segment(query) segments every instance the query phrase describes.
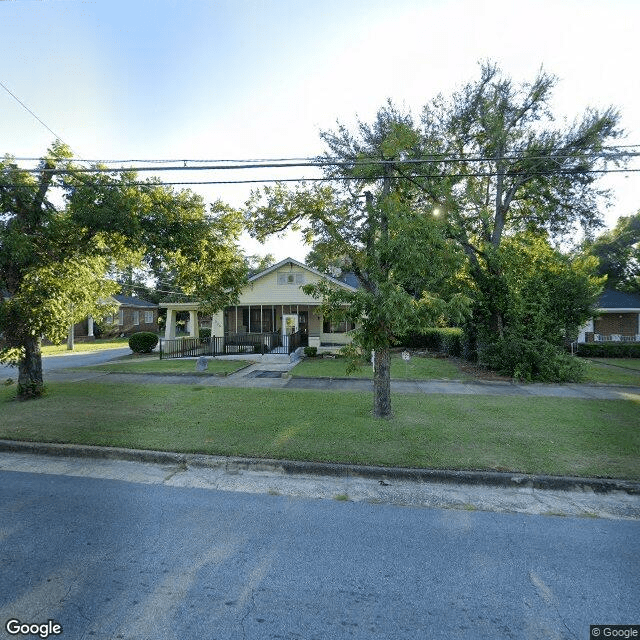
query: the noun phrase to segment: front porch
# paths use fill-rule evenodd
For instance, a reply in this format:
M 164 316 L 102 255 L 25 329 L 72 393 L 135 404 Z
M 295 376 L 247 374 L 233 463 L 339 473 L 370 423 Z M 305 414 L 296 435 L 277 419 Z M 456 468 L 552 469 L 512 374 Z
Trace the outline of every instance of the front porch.
M 348 332 L 353 326 L 344 323 L 332 324 L 323 320 L 319 305 L 305 304 L 250 304 L 229 306 L 211 317 L 211 338 L 200 338 L 199 303 L 165 303 L 160 306 L 167 307 L 167 315 L 164 339 L 166 354 L 175 351 L 179 347 L 169 348 L 169 341 L 177 340 L 176 332 L 177 314 L 181 312 L 190 314 L 187 326 L 188 337 L 178 339 L 195 341 L 182 344 L 188 352 L 199 351 L 207 341 L 208 355 L 238 353 L 292 353 L 291 345 L 333 349 L 350 343 Z

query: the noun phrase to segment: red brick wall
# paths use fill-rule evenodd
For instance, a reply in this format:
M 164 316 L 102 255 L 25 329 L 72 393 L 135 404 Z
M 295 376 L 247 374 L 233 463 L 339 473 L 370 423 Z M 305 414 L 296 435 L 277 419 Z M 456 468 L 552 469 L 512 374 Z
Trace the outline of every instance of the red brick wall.
M 594 326 L 594 332 L 603 335 L 609 335 L 616 334 L 628 336 L 635 336 L 638 332 L 638 313 L 611 313 L 605 314 L 595 319 Z

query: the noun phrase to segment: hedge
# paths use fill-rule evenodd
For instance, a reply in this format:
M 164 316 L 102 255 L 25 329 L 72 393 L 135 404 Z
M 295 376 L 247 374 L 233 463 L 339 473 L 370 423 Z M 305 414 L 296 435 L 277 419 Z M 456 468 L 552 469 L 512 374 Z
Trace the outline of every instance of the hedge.
M 625 342 L 615 343 L 610 342 L 604 343 L 597 343 L 578 343 L 577 355 L 584 357 L 600 357 L 623 358 L 640 358 L 640 343 L 623 343 Z
M 419 349 L 421 348 L 436 352 L 445 353 L 450 356 L 459 357 L 462 353 L 463 347 L 464 333 L 462 329 L 458 328 L 431 328 L 418 333 L 414 333 L 408 334 L 400 338 L 400 346 L 410 348 Z

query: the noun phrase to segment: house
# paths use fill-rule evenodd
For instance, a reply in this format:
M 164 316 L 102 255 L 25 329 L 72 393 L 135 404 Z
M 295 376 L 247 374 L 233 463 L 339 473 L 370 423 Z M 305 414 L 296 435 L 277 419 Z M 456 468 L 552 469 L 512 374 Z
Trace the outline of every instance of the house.
M 597 304 L 598 315 L 590 320 L 580 331 L 577 342 L 624 341 L 635 341 L 640 342 L 640 296 L 608 289 L 603 292 Z
M 331 349 L 351 342 L 348 331 L 355 328 L 348 323 L 332 324 L 323 318 L 320 309 L 320 301 L 302 291 L 304 285 L 313 284 L 323 280 L 350 292 L 357 291 L 357 282 L 351 279 L 350 283 L 326 275 L 292 258 L 287 258 L 265 270 L 250 277 L 247 285 L 239 297 L 238 303 L 213 315 L 211 323 L 211 336 L 229 341 L 247 342 L 248 338 L 264 341 L 271 348 L 276 347 L 276 339 L 286 350 L 288 335 L 296 335 L 299 344 Z M 180 311 L 189 311 L 189 334 L 193 337 L 199 337 L 197 316 L 199 303 L 180 303 L 166 302 L 159 305 L 168 310 L 165 328 L 165 340 L 175 338 L 176 314 Z
M 100 322 L 102 332 L 107 335 L 128 335 L 132 333 L 143 331 L 158 333 L 158 305 L 136 297 L 121 295 L 112 296 L 118 305 L 118 313 L 114 316 L 108 316 Z M 83 338 L 92 339 L 96 337 L 95 322 L 90 315 L 87 319 L 75 325 L 74 330 L 75 338 Z

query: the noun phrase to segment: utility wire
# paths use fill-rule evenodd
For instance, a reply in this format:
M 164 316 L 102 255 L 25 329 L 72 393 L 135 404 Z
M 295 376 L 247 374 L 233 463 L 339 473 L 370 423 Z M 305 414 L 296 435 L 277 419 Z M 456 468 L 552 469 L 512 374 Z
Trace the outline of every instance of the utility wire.
M 212 163 L 260 163 L 261 165 L 278 162 L 293 163 L 322 161 L 328 163 L 347 162 L 339 158 L 330 156 L 297 156 L 295 157 L 269 158 L 250 158 L 246 159 L 232 158 L 197 159 L 191 158 L 156 159 L 86 159 L 82 161 L 94 164 L 119 164 L 140 163 L 157 164 L 182 163 L 181 168 L 190 168 L 185 163 L 197 164 Z M 408 158 L 403 162 L 436 162 L 445 160 L 452 161 L 466 161 L 495 160 L 495 157 L 467 157 L 463 155 L 443 154 L 432 154 L 421 158 Z M 601 152 L 591 155 L 597 157 L 624 157 L 638 155 L 640 154 L 635 152 L 618 152 L 619 149 L 640 148 L 640 143 L 614 146 L 603 146 Z M 388 162 L 402 163 L 402 160 L 389 161 L 379 160 L 354 160 L 348 162 L 359 164 L 368 164 Z M 15 160 L 24 161 L 40 161 L 38 157 L 14 157 Z M 517 151 L 503 157 L 503 159 L 519 159 L 520 157 L 513 154 L 522 153 Z M 555 157 L 580 157 L 579 152 Z M 532 156 L 528 159 L 541 159 L 548 158 L 548 156 Z M 607 150 L 613 150 L 618 153 L 606 155 Z M 300 166 L 298 163 L 290 166 Z
M 393 180 L 403 180 L 408 178 L 404 176 L 380 176 L 365 177 L 311 177 L 250 179 L 240 180 L 192 181 L 163 181 L 157 186 L 185 186 L 208 185 L 255 184 L 286 182 L 317 182 L 350 181 L 362 181 L 369 182 L 386 178 Z M 476 177 L 496 177 L 498 172 L 478 172 L 476 173 L 468 173 L 437 175 L 430 175 L 426 174 L 407 176 L 413 178 L 429 178 L 434 179 Z M 508 172 L 504 175 L 511 177 L 521 175 L 531 176 L 564 174 L 569 175 L 576 172 L 572 170 L 553 170 L 541 172 Z M 597 173 L 601 174 L 618 173 L 639 173 L 640 169 L 603 169 L 595 170 L 581 171 L 577 173 Z M 153 183 L 138 181 L 126 183 L 122 186 L 153 186 Z M 113 187 L 119 185 L 107 185 Z
M 24 108 L 28 112 L 41 124 L 52 134 L 59 140 L 71 149 L 74 155 L 78 155 L 72 148 L 69 144 L 64 141 L 62 137 L 57 134 L 21 100 L 12 92 L 7 88 L 7 86 L 0 81 L 0 86 Z M 87 161 L 79 158 L 79 162 L 87 162 Z M 35 160 L 41 160 L 39 158 Z
M 380 160 L 375 159 L 367 160 L 317 160 L 301 162 L 260 162 L 189 166 L 185 163 L 182 165 L 149 167 L 145 166 L 123 167 L 109 169 L 97 166 L 83 168 L 63 169 L 46 169 L 45 171 L 57 174 L 88 173 L 154 172 L 165 171 L 208 171 L 287 168 L 317 168 L 367 166 L 412 165 L 423 164 L 451 164 L 469 162 L 494 162 L 497 158 L 485 157 L 438 157 L 430 156 L 420 159 Z M 538 156 L 501 156 L 501 160 L 553 161 L 561 159 L 582 158 L 584 154 L 568 154 L 555 156 L 550 155 Z M 589 159 L 618 160 L 640 156 L 640 151 L 611 154 L 586 154 Z M 24 169 L 24 173 L 41 173 L 40 169 Z

